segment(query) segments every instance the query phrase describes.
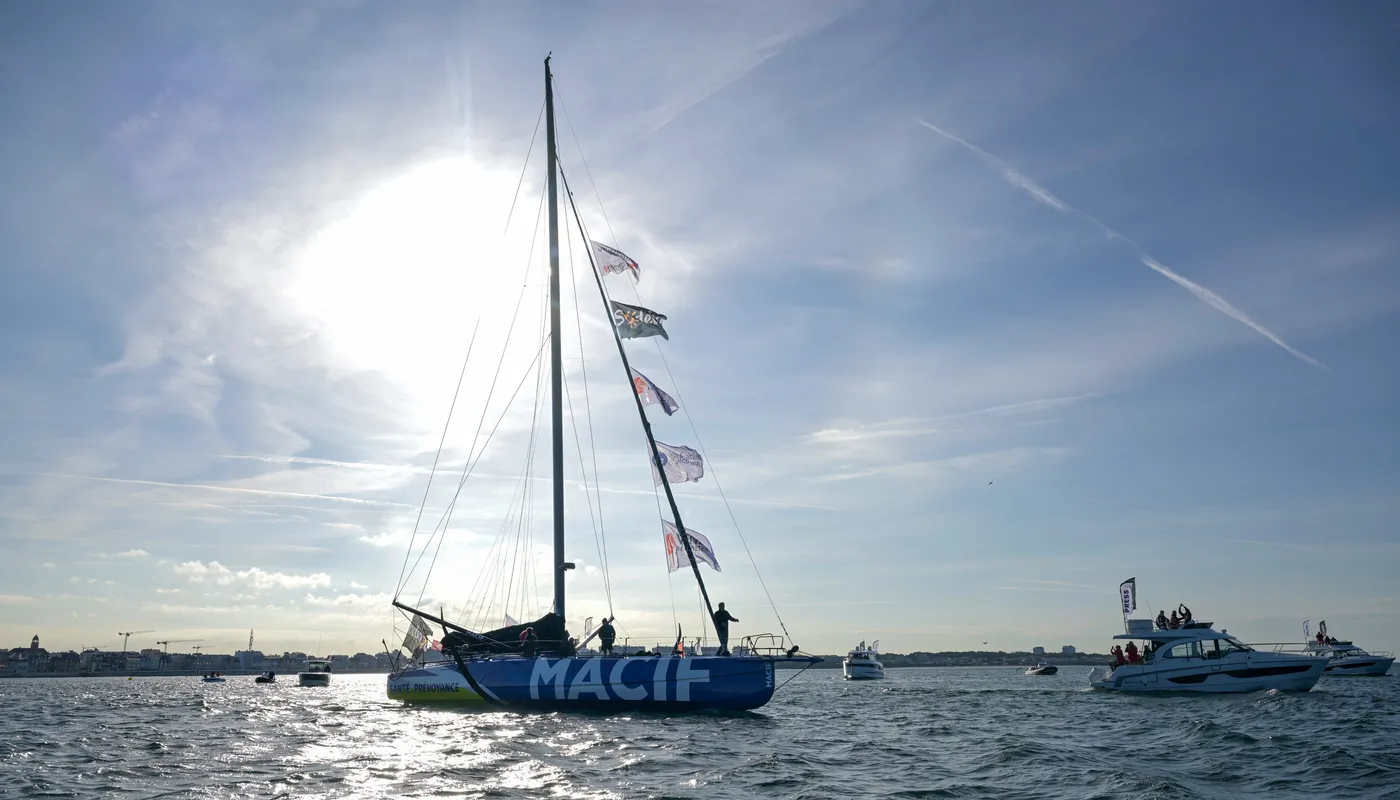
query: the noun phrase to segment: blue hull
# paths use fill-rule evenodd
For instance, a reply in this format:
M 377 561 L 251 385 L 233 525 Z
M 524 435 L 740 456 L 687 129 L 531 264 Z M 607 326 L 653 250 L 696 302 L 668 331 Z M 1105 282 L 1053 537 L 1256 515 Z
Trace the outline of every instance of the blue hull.
M 494 705 L 516 708 L 585 710 L 750 710 L 767 704 L 775 689 L 775 669 L 773 660 L 753 657 L 617 657 L 527 658 L 508 657 L 465 662 L 468 674 L 464 676 L 454 662 L 444 662 L 408 670 L 388 676 L 388 696 L 410 702 Z

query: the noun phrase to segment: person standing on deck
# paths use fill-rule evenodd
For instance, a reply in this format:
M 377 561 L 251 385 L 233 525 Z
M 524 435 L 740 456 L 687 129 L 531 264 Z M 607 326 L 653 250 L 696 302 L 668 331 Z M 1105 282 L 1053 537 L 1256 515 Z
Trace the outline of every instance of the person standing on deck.
M 716 655 L 725 656 L 730 655 L 727 647 L 728 637 L 728 622 L 739 622 L 738 618 L 732 616 L 726 609 L 724 603 L 720 602 L 713 616 L 713 621 L 719 641 L 719 649 Z
M 613 646 L 616 636 L 616 632 L 611 623 L 611 619 L 604 617 L 599 628 L 600 655 L 608 656 L 613 655 Z

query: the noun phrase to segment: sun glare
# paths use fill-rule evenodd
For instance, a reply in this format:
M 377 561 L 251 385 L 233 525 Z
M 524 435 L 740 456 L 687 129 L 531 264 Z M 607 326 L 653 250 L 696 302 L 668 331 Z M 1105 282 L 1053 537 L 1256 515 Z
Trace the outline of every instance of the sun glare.
M 288 293 L 322 338 L 333 363 L 348 369 L 377 371 L 434 410 L 448 399 L 477 316 L 482 317 L 476 352 L 499 354 L 525 273 L 539 205 L 539 186 L 524 184 L 507 236 L 505 225 L 519 173 L 490 169 L 463 158 L 423 164 L 369 191 L 348 214 L 314 235 L 297 263 Z M 512 351 L 521 344 L 531 356 L 538 341 L 538 303 L 531 302 L 533 294 L 527 294 Z M 532 262 L 539 264 L 545 248 L 537 245 Z M 533 273 L 532 283 L 539 283 L 543 276 Z

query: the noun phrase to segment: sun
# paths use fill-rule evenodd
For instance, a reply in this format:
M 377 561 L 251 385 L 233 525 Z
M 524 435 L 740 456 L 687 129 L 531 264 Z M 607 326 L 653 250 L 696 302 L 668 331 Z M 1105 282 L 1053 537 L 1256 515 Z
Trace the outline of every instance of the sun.
M 378 372 L 434 410 L 449 397 L 474 327 L 480 317 L 475 351 L 499 354 L 523 282 L 543 280 L 539 273 L 526 271 L 532 243 L 538 232 L 539 186 L 524 183 L 507 233 L 506 223 L 520 173 L 485 166 L 463 157 L 420 164 L 368 191 L 345 216 L 313 235 L 295 265 L 287 293 L 322 343 L 331 364 L 349 370 Z M 537 344 L 539 310 L 530 293 L 522 304 L 516 337 L 524 347 Z M 536 245 L 532 262 L 541 263 L 544 248 Z

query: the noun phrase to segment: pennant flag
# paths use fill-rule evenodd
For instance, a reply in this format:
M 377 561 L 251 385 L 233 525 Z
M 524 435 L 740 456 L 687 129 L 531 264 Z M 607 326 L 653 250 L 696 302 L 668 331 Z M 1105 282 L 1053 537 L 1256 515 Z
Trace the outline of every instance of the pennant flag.
M 644 406 L 659 404 L 668 416 L 673 414 L 679 407 L 675 400 L 668 394 L 662 390 L 653 382 L 633 367 L 631 371 L 636 392 Z
M 673 572 L 682 567 L 690 566 L 691 562 L 679 537 L 678 528 L 673 523 L 663 520 L 663 530 L 668 569 L 668 572 Z M 695 557 L 701 563 L 709 565 L 716 571 L 722 571 L 709 541 L 705 536 L 687 528 L 686 534 Z
M 1120 584 L 1120 596 L 1122 607 L 1122 613 L 1126 615 L 1136 610 L 1136 594 L 1135 577 L 1127 580 Z
M 662 470 L 666 480 L 672 483 L 695 482 L 704 476 L 703 460 L 698 452 L 688 447 L 669 445 L 655 441 L 656 455 L 652 468 L 655 485 L 662 485 Z
M 642 338 L 659 335 L 663 338 L 669 340 L 669 336 L 661 323 L 668 317 L 643 307 L 629 305 L 612 300 L 611 305 L 614 324 L 621 338 L 627 339 Z
M 614 273 L 628 273 L 632 277 L 634 284 L 640 280 L 640 268 L 636 261 L 620 251 L 595 241 L 591 241 L 595 260 L 603 275 Z
M 412 624 L 414 628 L 422 634 L 424 638 L 430 638 L 434 632 L 425 620 L 420 616 L 415 615 Z
M 507 612 L 504 616 L 504 623 L 503 627 L 514 627 L 520 624 L 519 622 L 511 617 Z
M 593 626 L 593 617 L 587 617 L 584 623 L 583 640 L 586 641 L 590 638 Z
M 440 640 L 432 640 L 431 646 L 433 650 L 442 651 L 442 645 Z

